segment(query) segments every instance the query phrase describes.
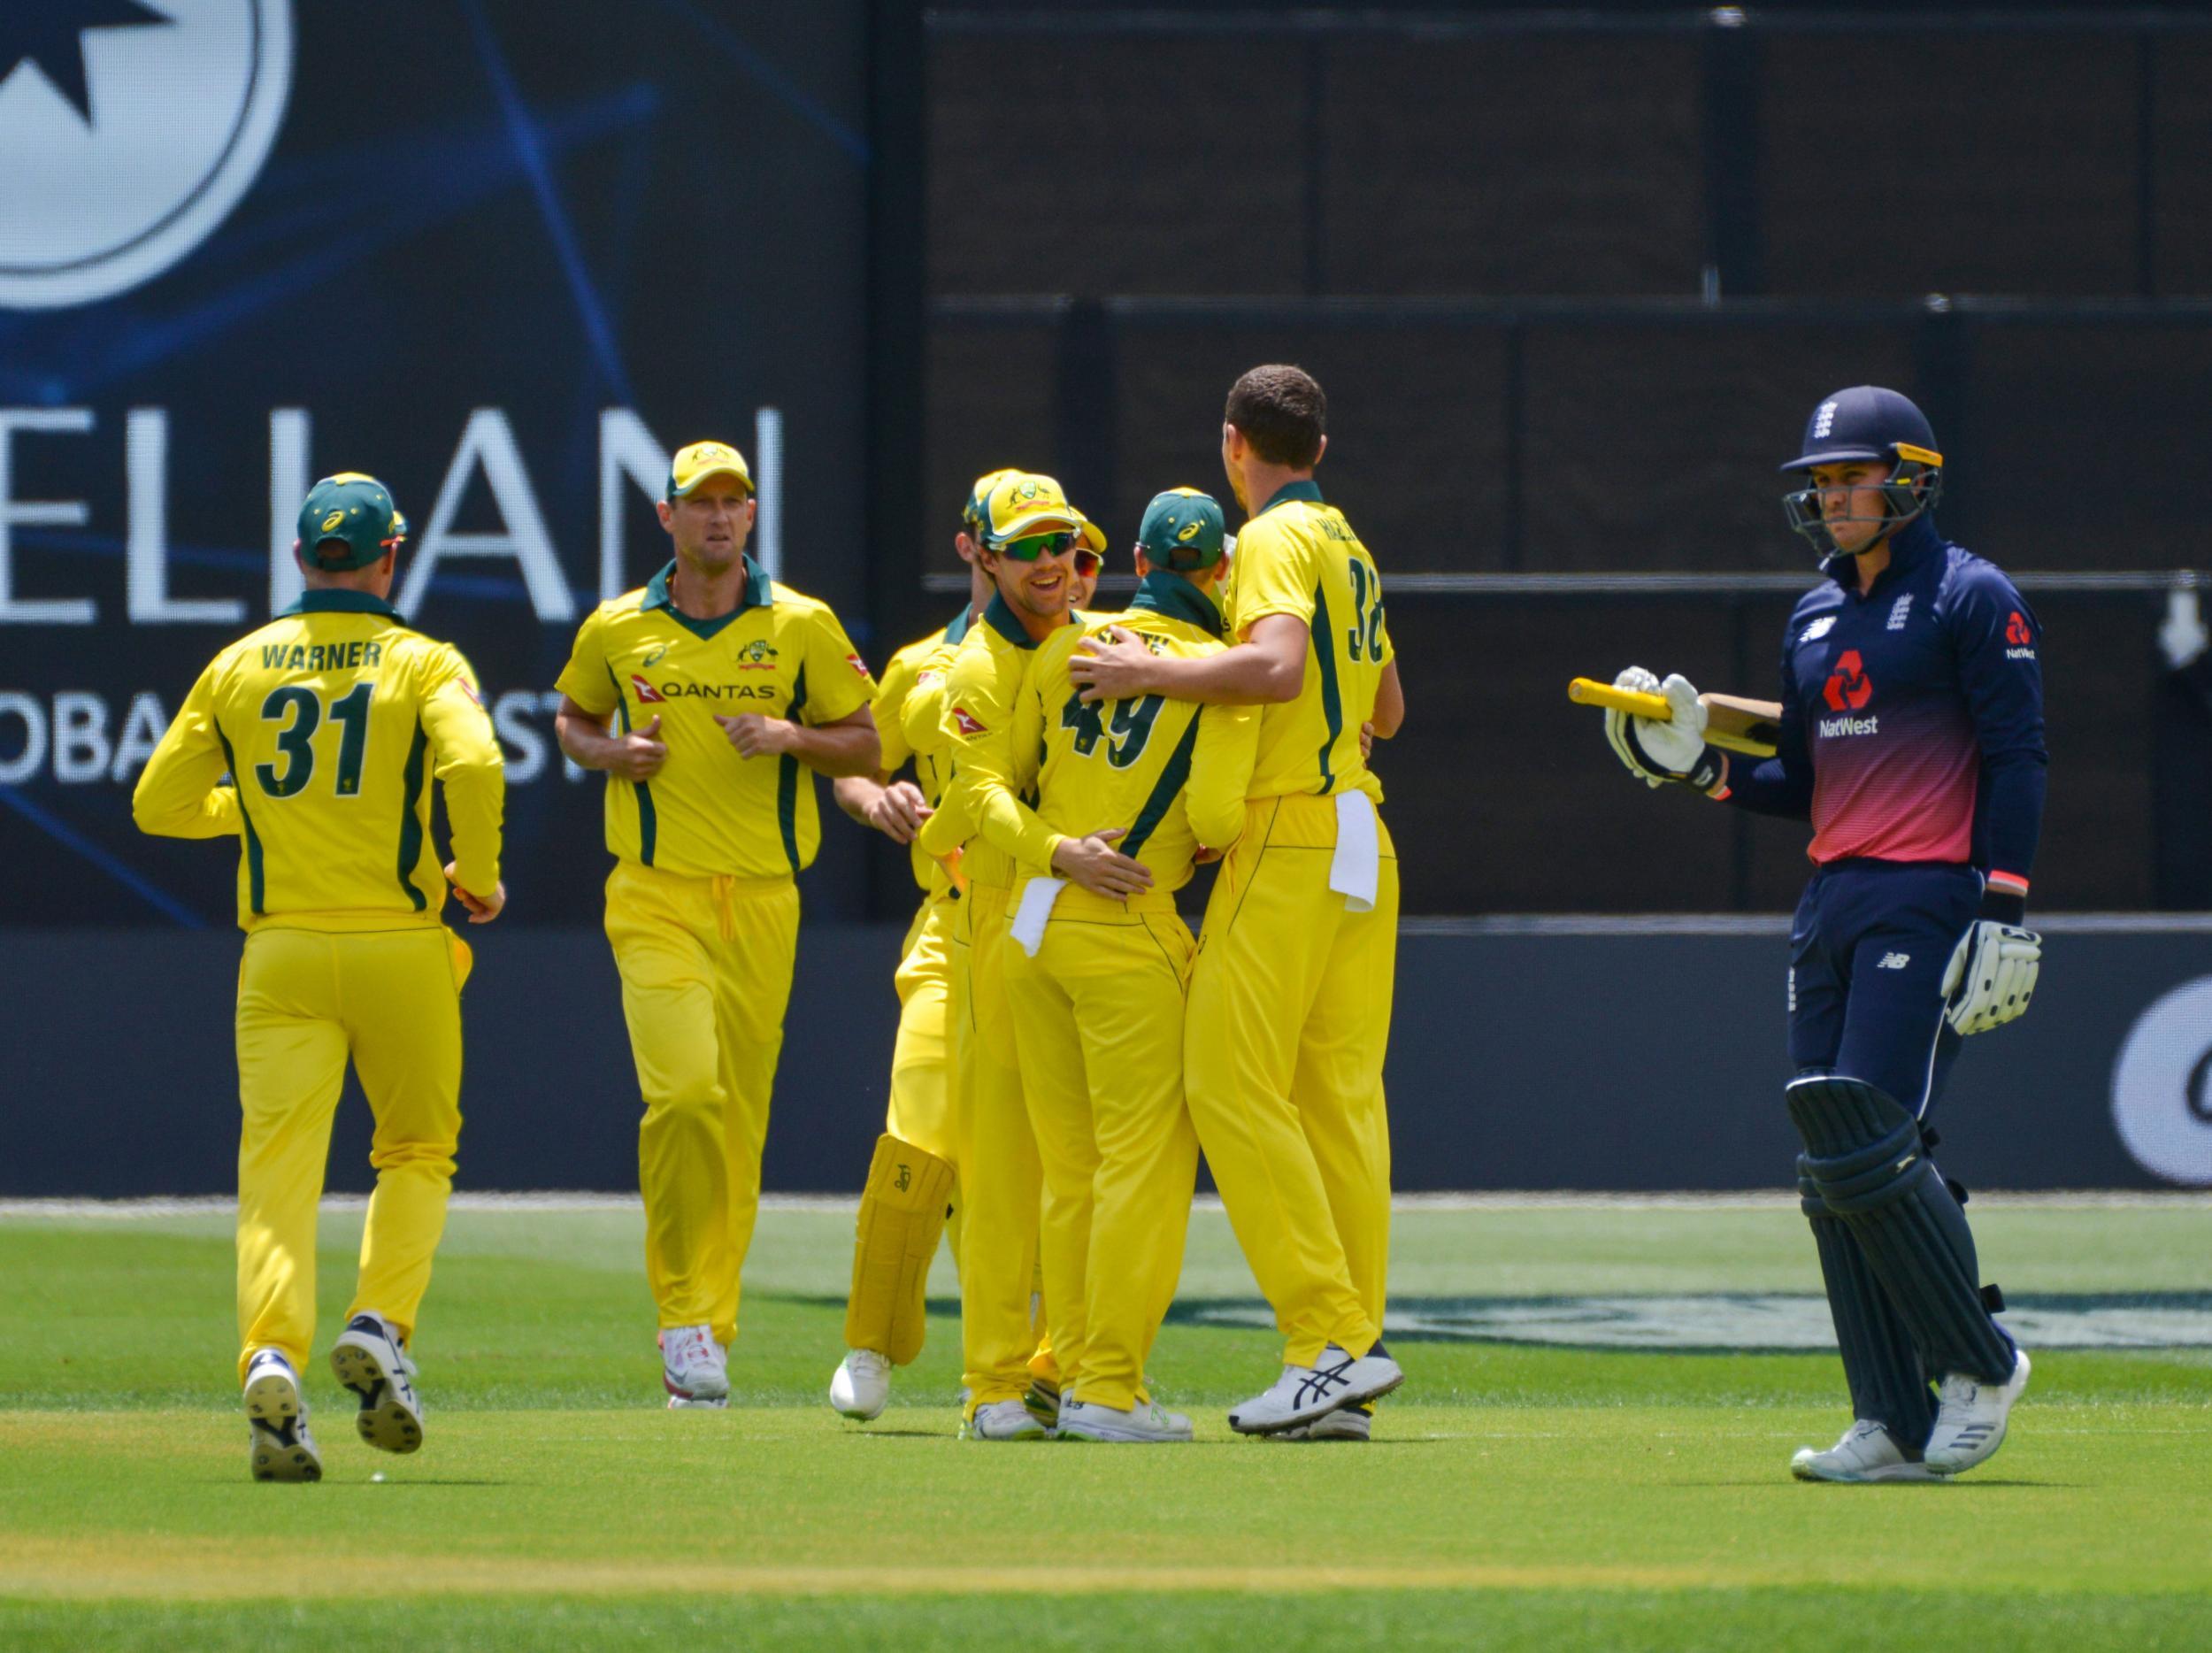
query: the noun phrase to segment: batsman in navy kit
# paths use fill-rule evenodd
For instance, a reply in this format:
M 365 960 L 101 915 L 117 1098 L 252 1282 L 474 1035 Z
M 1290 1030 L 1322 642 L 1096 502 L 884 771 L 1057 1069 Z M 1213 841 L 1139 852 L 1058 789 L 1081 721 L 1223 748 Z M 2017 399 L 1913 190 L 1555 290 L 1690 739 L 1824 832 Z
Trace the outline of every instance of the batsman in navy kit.
M 1800 455 L 1783 467 L 1808 482 L 1784 502 L 1793 527 L 1819 549 L 1827 579 L 1797 603 L 1784 641 L 1778 747 L 1764 761 L 1724 752 L 1705 742 L 1706 713 L 1690 683 L 1631 667 L 1616 686 L 1663 695 L 1672 708 L 1667 721 L 1608 711 L 1607 736 L 1625 765 L 1653 786 L 1683 784 L 1742 808 L 1812 822 L 1814 872 L 1792 923 L 1789 1113 L 1805 1144 L 1797 1164 L 1801 1199 L 1816 1240 L 1856 1419 L 1833 1449 L 1799 1450 L 1792 1471 L 1804 1480 L 1876 1481 L 1947 1478 L 1983 1462 L 1998 1449 L 2031 1363 L 1994 1316 L 2003 1300 L 1982 1283 L 1959 1188 L 1934 1167 L 1929 1117 L 1963 1038 L 2008 1022 L 2026 1010 L 2039 965 L 2040 938 L 2024 926 L 2029 876 L 2043 811 L 2047 772 L 2038 622 L 2008 578 L 1993 564 L 1940 537 L 1933 520 L 1943 464 L 1928 421 L 1906 396 L 1885 388 L 1857 386 L 1822 401 L 1809 421 Z

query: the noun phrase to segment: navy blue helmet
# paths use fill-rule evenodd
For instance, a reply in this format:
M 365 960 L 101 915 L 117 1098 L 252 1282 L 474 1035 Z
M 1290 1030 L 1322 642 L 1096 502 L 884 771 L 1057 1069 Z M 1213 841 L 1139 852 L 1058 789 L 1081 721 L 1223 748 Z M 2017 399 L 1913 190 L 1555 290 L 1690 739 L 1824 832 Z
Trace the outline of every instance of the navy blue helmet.
M 1886 511 L 1880 518 L 1852 519 L 1878 522 L 1883 529 L 1859 550 L 1870 549 L 1906 521 L 1935 505 L 1940 494 L 1942 457 L 1927 419 L 1909 399 L 1898 392 L 1876 386 L 1858 386 L 1836 392 L 1819 404 L 1808 419 L 1799 456 L 1779 467 L 1785 472 L 1806 472 L 1816 466 L 1863 460 L 1889 463 L 1892 472 L 1881 488 Z M 1786 495 L 1784 501 L 1790 527 L 1812 542 L 1824 557 L 1839 550 L 1823 517 L 1818 490 L 1808 488 Z

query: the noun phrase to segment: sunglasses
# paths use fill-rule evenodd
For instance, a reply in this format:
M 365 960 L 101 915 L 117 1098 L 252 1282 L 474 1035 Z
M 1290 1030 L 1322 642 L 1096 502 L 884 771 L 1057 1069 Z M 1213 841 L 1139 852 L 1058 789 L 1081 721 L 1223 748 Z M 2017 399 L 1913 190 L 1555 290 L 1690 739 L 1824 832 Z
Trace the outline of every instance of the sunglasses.
M 1099 553 L 1086 549 L 1078 551 L 1075 556 L 1074 564 L 1075 571 L 1080 578 L 1091 578 L 1096 575 L 1103 561 Z
M 998 554 L 1021 563 L 1033 562 L 1041 557 L 1058 557 L 1066 553 L 1076 542 L 1078 537 L 1072 531 L 1061 531 L 1032 535 L 1010 541 L 996 548 Z

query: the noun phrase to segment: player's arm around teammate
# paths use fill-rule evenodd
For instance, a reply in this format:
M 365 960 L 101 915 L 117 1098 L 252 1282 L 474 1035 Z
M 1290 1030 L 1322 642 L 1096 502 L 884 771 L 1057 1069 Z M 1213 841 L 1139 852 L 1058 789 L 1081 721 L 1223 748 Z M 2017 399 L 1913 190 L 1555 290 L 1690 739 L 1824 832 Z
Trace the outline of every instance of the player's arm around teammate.
M 795 953 L 800 903 L 794 877 L 813 859 L 820 833 L 812 773 L 872 774 L 881 760 L 869 705 L 874 685 L 830 609 L 770 579 L 744 552 L 756 507 L 743 457 L 727 445 L 703 442 L 677 454 L 660 513 L 675 559 L 643 588 L 603 604 L 585 621 L 558 685 L 565 700 L 556 727 L 564 750 L 580 764 L 607 772 L 606 834 L 617 863 L 608 880 L 606 919 L 645 1110 L 640 1130 L 641 1186 L 647 1211 L 647 1261 L 671 1405 L 725 1403 L 727 1347 L 736 1333 L 741 1270 L 757 1211 L 760 1163 Z
M 1402 1380 L 1380 1341 L 1389 1234 L 1389 1143 L 1382 1075 L 1392 1004 L 1398 885 L 1394 848 L 1376 811 L 1382 788 L 1365 762 L 1363 736 L 1395 673 L 1379 569 L 1341 512 L 1325 502 L 1313 473 L 1327 446 L 1325 396 L 1310 376 L 1292 366 L 1254 368 L 1230 390 L 1222 429 L 1223 464 L 1248 521 L 1237 540 L 1227 606 L 1232 647 L 1204 660 L 1168 660 L 1122 642 L 1071 662 L 1087 695 L 1160 693 L 1201 700 L 1260 703 L 1260 735 L 1245 828 L 1215 881 L 1191 989 L 1186 1073 L 1189 1108 L 1240 1243 L 1284 1334 L 1284 1370 L 1273 1386 L 1230 1415 L 1242 1433 L 1365 1434 L 1365 1404 Z
M 2045 770 L 2038 627 L 2011 582 L 1993 565 L 1943 540 L 1932 523 L 1943 464 L 1924 416 L 1894 391 L 1860 386 L 1825 399 L 1809 419 L 1801 456 L 1786 465 L 1811 482 L 1786 500 L 1792 525 L 1816 545 L 1828 578 L 1799 603 L 1785 634 L 1778 750 L 1764 762 L 1724 755 L 1707 744 L 1694 687 L 1631 667 L 1619 681 L 1663 694 L 1674 709 L 1666 721 L 1608 715 L 1608 738 L 1625 765 L 1655 786 L 1681 785 L 1761 812 L 1812 820 L 1815 870 L 1792 926 L 1789 1111 L 1806 1146 L 1797 1163 L 1801 1200 L 1816 1243 L 1856 1419 L 1833 1449 L 1798 1452 L 1792 1467 L 1800 1479 L 1857 1481 L 1925 1479 L 1970 1469 L 1998 1449 L 2030 1362 L 1992 1314 L 2002 1299 L 1985 1287 L 1958 1192 L 1933 1167 L 1929 1118 L 1963 1036 L 2004 1023 L 2025 1010 L 2039 959 L 2039 939 L 2024 927 L 2024 902 L 2043 804 Z
M 331 1358 L 341 1381 L 358 1396 L 357 1431 L 373 1447 L 411 1452 L 424 1434 L 409 1349 L 443 1223 L 460 1124 L 460 991 L 470 954 L 440 920 L 449 880 L 476 924 L 495 919 L 505 903 L 500 866 L 503 778 L 499 749 L 470 669 L 456 650 L 413 633 L 387 601 L 405 526 L 382 484 L 356 473 L 318 482 L 301 511 L 297 555 L 307 588 L 296 604 L 219 654 L 199 680 L 137 782 L 133 811 L 142 830 L 174 836 L 240 836 L 239 919 L 247 934 L 235 1009 L 241 1107 L 237 1298 L 251 1470 L 257 1480 L 308 1480 L 322 1472 L 298 1375 L 314 1334 L 316 1219 L 334 1110 L 349 1059 L 376 1119 L 371 1159 L 378 1176 L 365 1229 L 357 1294 Z M 430 832 L 431 781 L 444 788 L 453 855 L 442 877 Z
M 1004 995 L 1002 954 L 1009 929 L 1008 899 L 1018 863 L 979 833 L 969 771 L 979 737 L 1005 735 L 1040 641 L 1067 624 L 1079 557 L 1092 531 L 1051 477 L 1010 472 L 989 488 L 978 534 L 994 595 L 952 661 L 942 700 L 950 778 L 941 805 L 925 826 L 919 842 L 933 856 L 960 850 L 967 889 L 958 904 L 953 937 L 951 996 L 963 1212 L 961 1257 L 965 1405 L 963 1434 L 984 1442 L 1041 1438 L 1057 1408 L 1058 1379 L 1031 1322 L 1041 1178 Z M 1035 758 L 1009 756 L 1017 790 L 1026 786 Z
M 1079 632 L 1071 627 L 1043 643 L 1024 695 L 1035 704 L 1045 754 L 1037 780 L 1038 809 L 1052 828 L 1108 822 L 1156 873 L 1150 885 L 1125 895 L 1103 895 L 1029 871 L 1017 887 L 1015 945 L 1006 951 L 1007 992 L 1047 1188 L 1041 1231 L 1047 1311 L 1064 1384 L 1061 1434 L 1099 1441 L 1174 1442 L 1191 1438 L 1189 1419 L 1158 1408 L 1145 1389 L 1147 1358 L 1179 1275 L 1198 1148 L 1183 1099 L 1184 991 L 1195 947 L 1173 903 L 1197 850 L 1187 809 L 1194 788 L 1227 800 L 1216 841 L 1226 842 L 1240 825 L 1256 742 L 1256 714 L 1154 697 L 1094 708 L 1079 702 L 1066 668 Z M 1217 504 L 1193 489 L 1158 496 L 1139 532 L 1140 593 L 1119 623 L 1160 651 L 1194 655 L 1218 649 L 1221 621 L 1213 590 L 1220 571 L 1221 521 Z

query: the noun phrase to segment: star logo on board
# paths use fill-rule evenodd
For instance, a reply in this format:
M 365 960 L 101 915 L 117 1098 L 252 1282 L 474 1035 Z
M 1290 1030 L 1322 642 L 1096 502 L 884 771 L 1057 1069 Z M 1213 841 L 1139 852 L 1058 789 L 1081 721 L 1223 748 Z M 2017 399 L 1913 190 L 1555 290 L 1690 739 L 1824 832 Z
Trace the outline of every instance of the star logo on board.
M 0 15 L 0 83 L 28 67 L 43 75 L 50 87 L 75 108 L 88 127 L 94 124 L 86 36 L 91 30 L 173 25 L 174 20 L 139 0 L 35 0 L 35 4 L 12 5 Z
M 139 287 L 185 258 L 222 223 L 258 176 L 281 127 L 292 80 L 293 27 L 290 0 L 0 0 L 0 309 L 39 309 L 89 304 Z

